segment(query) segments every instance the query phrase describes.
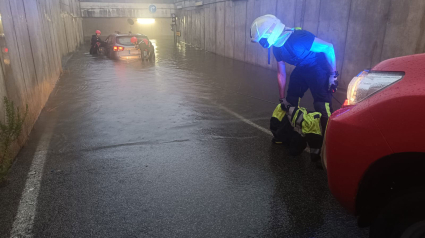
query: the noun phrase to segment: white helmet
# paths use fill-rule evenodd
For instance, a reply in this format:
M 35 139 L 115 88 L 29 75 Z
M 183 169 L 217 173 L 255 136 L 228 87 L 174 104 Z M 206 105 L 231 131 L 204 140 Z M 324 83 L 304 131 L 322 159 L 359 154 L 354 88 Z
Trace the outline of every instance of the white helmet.
M 261 39 L 266 38 L 269 45 L 267 46 L 269 47 L 273 45 L 285 29 L 285 25 L 281 23 L 281 22 L 278 18 L 273 15 L 268 14 L 257 18 L 258 19 L 255 19 L 251 26 L 251 32 L 250 34 L 252 43 L 253 42 L 260 42 Z

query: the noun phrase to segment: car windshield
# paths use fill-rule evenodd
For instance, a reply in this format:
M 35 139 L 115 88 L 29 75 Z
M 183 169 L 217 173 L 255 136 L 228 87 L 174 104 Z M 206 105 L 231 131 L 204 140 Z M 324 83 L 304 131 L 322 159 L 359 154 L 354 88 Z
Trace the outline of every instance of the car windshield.
M 123 45 L 127 46 L 131 46 L 134 44 L 132 43 L 131 42 L 131 38 L 135 36 L 120 36 L 122 37 L 117 37 L 117 43 Z M 143 39 L 149 39 L 145 36 L 138 35 L 136 36 L 139 42 Z

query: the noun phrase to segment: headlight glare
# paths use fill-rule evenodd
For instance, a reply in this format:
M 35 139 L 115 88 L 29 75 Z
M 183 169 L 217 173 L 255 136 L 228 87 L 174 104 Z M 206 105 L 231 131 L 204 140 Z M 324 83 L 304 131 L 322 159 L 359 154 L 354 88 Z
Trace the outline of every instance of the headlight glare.
M 367 71 L 363 71 L 357 76 L 353 78 L 348 87 L 347 92 L 348 105 L 354 105 L 360 102 L 376 93 L 389 86 L 402 79 L 404 75 L 404 72 L 389 72 L 373 71 L 369 72 Z

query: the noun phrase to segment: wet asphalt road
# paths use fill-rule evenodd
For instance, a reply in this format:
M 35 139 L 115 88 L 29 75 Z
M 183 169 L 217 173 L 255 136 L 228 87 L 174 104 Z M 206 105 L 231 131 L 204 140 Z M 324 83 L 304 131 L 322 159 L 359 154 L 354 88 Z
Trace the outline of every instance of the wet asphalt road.
M 9 177 L 8 185 L 0 189 L 0 237 L 9 237 L 33 157 L 39 153 L 44 153 L 46 160 L 42 176 L 32 231 L 35 237 L 347 237 L 367 237 L 367 229 L 357 228 L 355 219 L 338 204 L 329 192 L 325 173 L 311 165 L 307 152 L 296 158 L 288 155 L 286 148 L 270 144 L 271 138 L 267 131 L 270 116 L 278 101 L 278 94 L 275 72 L 228 59 L 180 44 L 174 47 L 171 39 L 156 40 L 157 49 L 156 64 L 137 61 L 113 61 L 106 58 L 89 56 L 83 51 L 77 52 L 69 61 L 62 76 L 35 126 L 27 144 L 21 151 Z

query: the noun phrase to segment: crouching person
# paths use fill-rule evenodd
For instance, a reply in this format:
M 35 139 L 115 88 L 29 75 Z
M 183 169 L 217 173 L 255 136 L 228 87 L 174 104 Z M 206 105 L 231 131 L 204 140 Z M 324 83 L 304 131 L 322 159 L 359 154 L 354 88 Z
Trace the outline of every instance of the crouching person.
M 321 156 L 320 156 L 323 139 L 324 130 L 321 125 L 321 120 L 322 116 L 320 112 L 308 112 L 305 108 L 293 106 L 284 100 L 282 103 L 277 106 L 273 113 L 270 123 L 270 129 L 274 137 L 272 140 L 274 144 L 281 144 L 289 146 L 289 153 L 294 156 L 301 154 L 308 145 L 310 149 L 310 157 L 312 162 L 316 163 L 317 167 L 321 168 Z

